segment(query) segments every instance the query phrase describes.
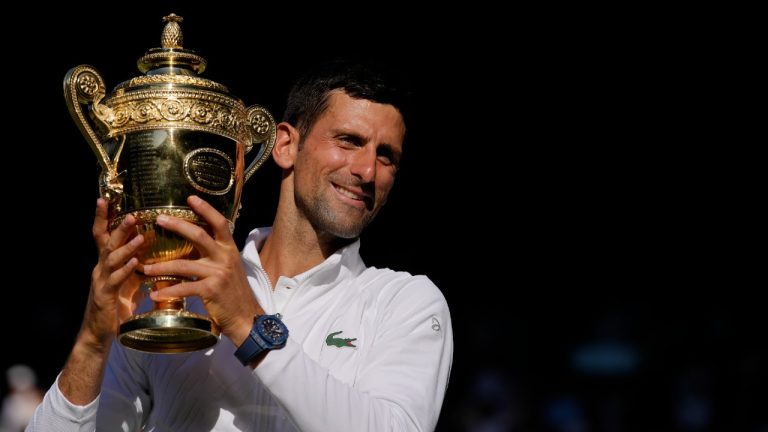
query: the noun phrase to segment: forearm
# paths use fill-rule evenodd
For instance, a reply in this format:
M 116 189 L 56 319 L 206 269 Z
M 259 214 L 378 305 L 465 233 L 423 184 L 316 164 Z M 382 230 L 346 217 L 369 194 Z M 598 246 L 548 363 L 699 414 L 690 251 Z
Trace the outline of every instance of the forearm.
M 59 389 L 64 397 L 74 405 L 87 405 L 96 399 L 99 395 L 109 354 L 109 346 L 104 347 L 99 343 L 92 342 L 86 331 L 81 331 L 58 381 Z
M 27 432 L 47 432 L 51 431 L 64 432 L 88 432 L 96 430 L 97 411 L 99 419 L 99 430 L 140 430 L 147 409 L 150 405 L 149 396 L 144 390 L 147 386 L 136 362 L 141 359 L 142 354 L 123 349 L 117 344 L 113 344 L 108 354 L 104 354 L 83 343 L 80 335 L 65 366 L 56 381 L 46 394 L 43 402 L 37 409 Z

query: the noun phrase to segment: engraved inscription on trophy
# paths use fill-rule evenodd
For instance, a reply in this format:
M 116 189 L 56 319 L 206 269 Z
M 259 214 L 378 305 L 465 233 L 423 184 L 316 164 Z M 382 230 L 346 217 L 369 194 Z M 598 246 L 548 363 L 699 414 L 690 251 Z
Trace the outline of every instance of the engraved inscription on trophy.
M 226 194 L 230 189 L 234 181 L 234 166 L 232 161 L 227 154 L 219 150 L 212 148 L 200 148 L 191 152 L 185 157 L 184 164 L 184 174 L 191 185 L 200 191 L 215 195 L 219 195 Z
M 161 154 L 161 145 L 169 134 L 163 130 L 155 130 L 153 131 L 140 131 L 132 135 L 131 146 L 127 148 L 125 157 L 122 159 L 125 171 L 131 171 L 130 180 L 125 185 L 125 192 L 128 197 L 129 201 L 140 202 L 141 207 L 165 206 L 163 186 L 167 180 L 172 180 L 166 176 L 173 176 L 173 171 L 169 169 L 168 155 Z M 128 209 L 132 209 L 137 207 L 129 205 Z

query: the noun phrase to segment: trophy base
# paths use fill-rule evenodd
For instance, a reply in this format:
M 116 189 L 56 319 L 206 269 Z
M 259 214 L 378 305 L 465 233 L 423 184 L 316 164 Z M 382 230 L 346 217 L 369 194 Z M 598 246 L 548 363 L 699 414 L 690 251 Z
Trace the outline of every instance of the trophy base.
M 185 310 L 157 310 L 139 315 L 120 325 L 118 340 L 122 345 L 135 350 L 153 353 L 179 353 L 196 351 L 205 349 L 215 345 L 218 341 L 219 328 L 208 318 Z

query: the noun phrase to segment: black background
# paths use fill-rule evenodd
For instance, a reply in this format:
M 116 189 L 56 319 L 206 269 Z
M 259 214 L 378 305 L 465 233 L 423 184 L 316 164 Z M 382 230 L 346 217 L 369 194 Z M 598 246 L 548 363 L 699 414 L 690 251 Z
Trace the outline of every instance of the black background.
M 5 281 L 4 345 L 1 368 L 24 362 L 38 371 L 40 384 L 47 389 L 62 366 L 79 327 L 95 253 L 89 231 L 97 193 L 97 161 L 66 111 L 61 84 L 67 69 L 83 63 L 97 67 L 110 88 L 138 74 L 134 63 L 147 49 L 158 46 L 163 15 L 173 12 L 183 16 L 184 45 L 209 60 L 205 77 L 224 84 L 247 104 L 266 105 L 279 119 L 291 80 L 307 65 L 341 55 L 367 56 L 403 70 L 411 78 L 416 103 L 402 168 L 390 201 L 363 237 L 362 252 L 368 264 L 427 275 L 441 288 L 451 308 L 455 335 L 454 367 L 438 430 L 468 430 L 473 420 L 505 410 L 517 417 L 513 430 L 559 430 L 549 422 L 551 402 L 566 396 L 578 402 L 588 430 L 685 430 L 678 422 L 681 394 L 702 394 L 710 402 L 705 430 L 755 430 L 766 425 L 765 318 L 757 284 L 745 274 L 756 262 L 735 242 L 751 232 L 740 223 L 738 200 L 729 194 L 722 161 L 698 158 L 707 148 L 674 125 L 686 116 L 679 102 L 686 86 L 669 52 L 649 55 L 637 39 L 624 39 L 619 29 L 575 25 L 564 10 L 493 11 L 477 5 L 418 14 L 411 9 L 382 4 L 328 8 L 248 3 L 82 3 L 43 8 L 31 3 L 6 11 L 5 42 L 2 174 Z M 272 224 L 280 172 L 270 161 L 246 185 L 236 235 L 240 245 L 251 227 Z M 628 374 L 592 375 L 577 371 L 570 363 L 575 350 L 594 340 L 620 341 L 636 350 L 640 364 Z M 507 390 L 502 408 L 476 398 L 477 375 L 494 370 Z

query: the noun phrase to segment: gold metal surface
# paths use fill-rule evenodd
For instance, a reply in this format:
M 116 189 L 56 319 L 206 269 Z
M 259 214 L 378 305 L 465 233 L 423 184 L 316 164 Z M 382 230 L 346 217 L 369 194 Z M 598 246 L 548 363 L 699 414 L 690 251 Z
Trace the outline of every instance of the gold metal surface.
M 170 88 L 161 88 L 148 90 L 135 90 L 120 96 L 114 96 L 107 101 L 107 115 L 103 120 L 109 129 L 108 138 L 128 134 L 135 131 L 148 130 L 159 128 L 179 128 L 203 131 L 224 136 L 236 141 L 245 142 L 250 140 L 246 126 L 245 107 L 239 100 L 217 92 L 200 89 L 193 90 Z
M 110 231 L 116 228 L 120 225 L 127 215 L 132 215 L 137 221 L 137 225 L 152 224 L 156 223 L 155 222 L 158 215 L 162 214 L 182 219 L 199 224 L 203 224 L 205 223 L 190 209 L 171 207 L 167 208 L 155 208 L 139 210 L 120 214 L 111 219 L 110 218 L 109 227 Z
M 156 76 L 158 75 L 148 76 L 146 75 L 133 78 L 117 85 L 114 90 L 135 88 L 143 86 L 162 84 L 173 84 L 178 85 L 191 86 L 227 93 L 228 89 L 223 85 L 201 77 L 182 75 L 168 75 Z
M 178 49 L 183 47 L 183 37 L 179 23 L 183 22 L 183 18 L 172 12 L 170 15 L 163 17 L 164 21 L 169 22 L 164 28 L 161 37 L 161 48 L 171 48 Z
M 137 315 L 120 326 L 119 342 L 125 346 L 134 349 L 147 352 L 168 354 L 202 350 L 217 344 L 219 330 L 210 320 L 185 310 L 156 310 L 145 314 Z
M 195 258 L 196 252 L 191 242 L 157 225 L 157 216 L 164 213 L 203 226 L 207 225 L 186 204 L 187 196 L 194 194 L 206 200 L 226 217 L 232 231 L 239 207 L 243 184 L 268 159 L 275 141 L 275 121 L 267 110 L 259 106 L 247 107 L 221 84 L 196 76 L 206 68 L 206 60 L 194 52 L 183 48 L 182 18 L 172 14 L 163 18 L 167 22 L 161 37 L 161 47 L 151 49 L 137 61 L 138 69 L 145 74 L 125 81 L 108 94 L 103 78 L 92 66 L 82 65 L 69 70 L 64 81 L 64 94 L 70 113 L 97 157 L 102 170 L 99 181 L 101 194 L 108 202 L 110 230 L 116 229 L 129 213 L 137 220 L 137 232 L 146 237 L 138 256 L 141 264 Z M 204 349 L 216 343 L 219 330 L 211 320 L 186 310 L 182 298 L 156 303 L 154 311 L 132 317 L 120 326 L 119 342 L 130 348 L 155 353 L 172 353 Z M 154 290 L 181 282 L 183 278 L 166 275 L 147 278 L 144 282 Z M 245 157 L 256 144 L 260 149 L 249 164 L 245 166 Z

